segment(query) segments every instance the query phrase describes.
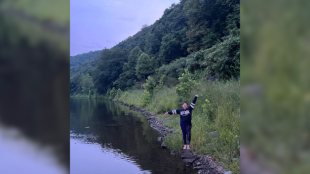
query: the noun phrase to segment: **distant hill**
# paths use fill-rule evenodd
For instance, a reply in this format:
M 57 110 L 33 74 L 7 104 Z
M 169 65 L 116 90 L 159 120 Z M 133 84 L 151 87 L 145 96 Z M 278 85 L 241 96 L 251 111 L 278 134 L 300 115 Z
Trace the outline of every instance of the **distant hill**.
M 97 50 L 99 51 L 91 51 L 87 53 L 79 54 L 75 56 L 70 56 L 70 68 L 81 65 L 83 63 L 86 61 L 91 59 L 100 55 L 101 51 L 102 50 Z

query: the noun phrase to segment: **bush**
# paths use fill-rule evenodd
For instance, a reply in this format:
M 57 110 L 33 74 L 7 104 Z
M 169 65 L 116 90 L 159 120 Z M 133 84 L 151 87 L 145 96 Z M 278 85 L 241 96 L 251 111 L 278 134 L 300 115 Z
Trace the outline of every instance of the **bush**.
M 122 93 L 121 97 L 119 99 L 120 101 L 124 101 L 128 96 L 129 92 L 125 91 L 127 92 Z
M 147 83 L 143 84 L 143 86 L 145 89 L 147 91 L 152 95 L 155 88 L 156 82 L 155 84 L 155 80 L 151 77 L 149 76 L 146 80 L 146 82 Z
M 119 100 L 119 99 L 121 96 L 123 92 L 120 88 L 119 88 L 116 93 L 116 94 L 114 98 L 115 100 Z
M 110 90 L 109 100 L 110 98 L 111 100 L 114 99 L 117 93 L 116 89 L 113 87 L 112 90 Z
M 207 99 L 206 98 L 205 102 L 202 107 L 203 107 L 203 112 L 206 116 L 207 114 L 207 116 L 210 121 L 214 121 L 215 117 L 214 108 L 212 103 L 211 105 L 211 102 Z
M 188 98 L 189 94 L 193 88 L 197 87 L 201 84 L 198 83 L 197 84 L 195 80 L 192 80 L 191 75 L 188 71 L 189 70 L 185 70 L 185 74 L 184 72 L 181 77 L 178 78 L 180 82 L 180 84 L 176 86 L 176 94 L 181 97 L 186 98 Z
M 167 77 L 165 73 L 164 75 L 162 75 L 159 81 L 159 84 L 155 87 L 154 91 L 157 92 L 163 89 L 164 85 L 164 83 Z
M 149 104 L 151 100 L 151 96 L 150 92 L 149 92 L 146 90 L 145 90 L 142 95 L 141 101 L 140 101 L 139 105 L 140 107 L 144 107 L 148 105 Z

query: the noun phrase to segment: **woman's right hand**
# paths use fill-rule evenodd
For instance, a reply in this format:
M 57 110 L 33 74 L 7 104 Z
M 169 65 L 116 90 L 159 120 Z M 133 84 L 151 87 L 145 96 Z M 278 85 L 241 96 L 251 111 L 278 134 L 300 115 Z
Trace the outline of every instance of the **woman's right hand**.
M 168 112 L 166 112 L 165 115 L 166 117 L 168 114 Z

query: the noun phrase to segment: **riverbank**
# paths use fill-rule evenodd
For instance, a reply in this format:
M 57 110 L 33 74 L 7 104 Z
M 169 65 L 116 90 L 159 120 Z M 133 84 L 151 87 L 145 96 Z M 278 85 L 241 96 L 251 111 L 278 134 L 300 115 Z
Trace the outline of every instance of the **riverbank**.
M 182 158 L 184 162 L 193 166 L 193 168 L 200 171 L 199 173 L 202 174 L 208 173 L 209 174 L 222 174 L 226 172 L 226 170 L 215 161 L 208 155 L 198 154 L 189 152 L 186 150 L 182 150 L 181 154 L 180 152 L 180 157 Z M 151 124 L 149 125 L 156 130 L 159 131 L 162 136 L 160 138 L 163 143 L 161 144 L 162 148 L 166 148 L 165 142 L 167 135 L 171 134 L 174 132 L 171 128 L 164 126 L 163 121 L 163 120 L 157 117 L 152 113 L 151 112 L 132 105 L 127 104 L 120 101 L 112 100 L 112 102 L 118 103 L 122 105 L 126 106 L 133 110 L 137 111 L 149 117 L 148 120 Z
M 184 99 L 188 102 L 191 102 L 195 94 L 199 95 L 193 112 L 192 123 L 193 127 L 191 132 L 192 136 L 191 145 L 191 151 L 197 154 L 208 155 L 221 166 L 222 166 L 229 171 L 236 173 L 240 173 L 240 82 L 236 80 L 225 81 L 219 81 L 209 82 L 203 79 L 199 80 L 200 86 L 192 90 L 189 98 Z M 164 116 L 165 112 L 180 108 L 181 108 L 182 102 L 175 92 L 175 87 L 169 88 L 165 86 L 159 90 L 154 92 L 147 105 L 141 105 L 143 98 L 143 94 L 144 90 L 131 90 L 125 91 L 113 98 L 113 100 L 119 101 L 131 107 L 137 107 L 145 111 L 149 111 L 156 118 L 160 119 L 163 125 L 173 130 L 173 131 L 165 136 L 165 142 L 168 148 L 180 154 L 183 142 L 182 137 L 182 133 L 179 124 L 179 116 L 173 115 Z

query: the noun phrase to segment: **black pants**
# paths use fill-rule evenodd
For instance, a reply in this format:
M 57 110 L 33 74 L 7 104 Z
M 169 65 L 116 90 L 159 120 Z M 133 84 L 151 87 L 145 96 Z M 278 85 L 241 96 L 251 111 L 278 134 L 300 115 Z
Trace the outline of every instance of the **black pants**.
M 189 143 L 188 144 L 190 144 L 191 136 L 191 123 L 181 122 L 180 123 L 181 129 L 183 134 L 183 138 L 184 144 L 185 146 L 187 143 L 186 138 L 186 136 Z

